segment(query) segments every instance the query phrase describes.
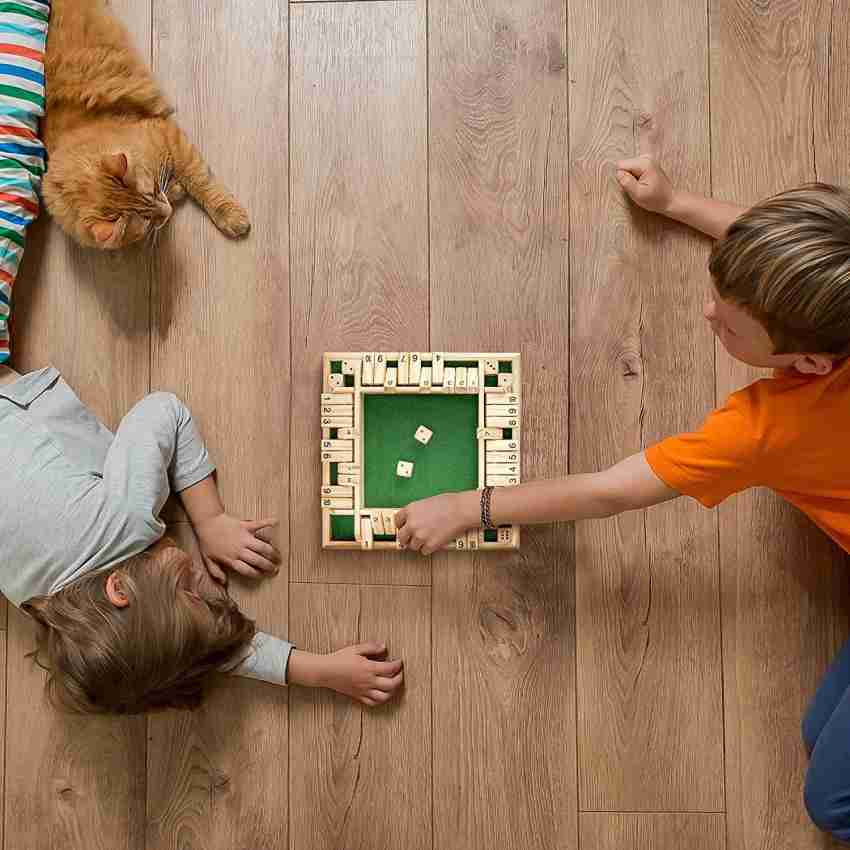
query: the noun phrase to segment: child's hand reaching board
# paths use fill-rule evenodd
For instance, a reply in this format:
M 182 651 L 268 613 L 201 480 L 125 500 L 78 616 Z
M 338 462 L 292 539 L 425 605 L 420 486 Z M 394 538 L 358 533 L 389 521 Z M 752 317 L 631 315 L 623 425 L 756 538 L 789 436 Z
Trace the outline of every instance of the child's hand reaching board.
M 430 555 L 437 551 L 469 529 L 478 525 L 479 516 L 477 494 L 474 490 L 464 493 L 448 493 L 413 502 L 398 512 L 395 517 L 398 542 L 402 547 L 418 551 L 424 555 Z

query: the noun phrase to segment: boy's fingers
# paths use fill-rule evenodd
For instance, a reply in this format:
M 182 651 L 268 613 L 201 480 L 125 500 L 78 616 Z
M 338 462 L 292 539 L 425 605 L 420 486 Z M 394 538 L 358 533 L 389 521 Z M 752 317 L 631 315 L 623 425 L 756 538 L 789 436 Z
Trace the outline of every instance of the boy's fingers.
M 397 689 L 403 683 L 403 673 L 400 672 L 395 676 L 391 678 L 381 677 L 376 677 L 374 684 L 375 688 L 383 692 L 391 693 Z
M 368 692 L 369 698 L 373 700 L 377 704 L 382 704 L 387 702 L 391 697 L 390 693 L 377 689 L 373 689 Z
M 407 527 L 403 527 L 397 530 L 397 540 L 400 545 L 406 546 L 410 540 L 411 534 Z
M 638 185 L 638 180 L 633 175 L 626 171 L 621 170 L 616 173 L 616 178 L 621 187 L 631 195 Z
M 384 677 L 391 678 L 397 676 L 401 671 L 403 667 L 403 663 L 401 659 L 395 659 L 391 661 L 379 662 L 377 661 L 372 663 L 371 671 L 378 677 Z
M 652 158 L 646 154 L 638 157 L 621 160 L 615 163 L 616 167 L 619 171 L 624 171 L 629 172 L 636 177 L 640 177 L 652 166 Z
M 245 521 L 245 525 L 253 534 L 263 529 L 276 526 L 278 522 L 276 518 L 269 518 L 271 519 Z
M 380 655 L 386 651 L 386 646 L 384 643 L 376 641 L 369 641 L 356 645 L 354 648 L 354 652 L 360 655 L 369 656 Z
M 246 547 L 276 564 L 280 561 L 280 556 L 275 547 L 255 536 L 251 536 Z
M 263 575 L 259 571 L 255 569 L 243 560 L 235 560 L 230 562 L 230 567 L 238 573 L 246 577 L 257 579 Z
M 401 509 L 396 513 L 394 518 L 395 524 L 397 530 L 404 526 L 407 521 L 407 513 L 405 509 Z
M 241 560 L 242 560 L 258 570 L 268 573 L 273 573 L 277 571 L 276 567 L 271 561 L 247 548 L 242 551 Z

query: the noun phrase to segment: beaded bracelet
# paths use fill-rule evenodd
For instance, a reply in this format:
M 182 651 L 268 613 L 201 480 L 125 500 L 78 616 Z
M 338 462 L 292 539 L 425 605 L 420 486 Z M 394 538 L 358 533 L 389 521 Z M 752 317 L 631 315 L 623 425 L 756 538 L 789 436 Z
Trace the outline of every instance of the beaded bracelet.
M 496 527 L 492 524 L 491 509 L 491 499 L 493 490 L 493 486 L 485 486 L 481 491 L 481 496 L 480 505 L 481 511 L 480 516 L 481 522 L 481 526 L 486 529 L 492 529 Z

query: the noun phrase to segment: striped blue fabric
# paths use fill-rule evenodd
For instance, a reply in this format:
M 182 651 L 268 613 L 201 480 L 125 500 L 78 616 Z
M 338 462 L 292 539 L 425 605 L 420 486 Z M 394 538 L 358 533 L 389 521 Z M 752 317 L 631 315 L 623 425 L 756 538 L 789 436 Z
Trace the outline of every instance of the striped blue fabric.
M 44 62 L 50 5 L 48 0 L 10 0 L 0 3 L 0 364 L 9 359 L 9 319 L 12 301 L 12 290 L 22 255 L 26 229 L 38 214 L 41 178 L 46 166 L 45 149 L 38 136 L 39 120 L 44 114 L 45 93 Z

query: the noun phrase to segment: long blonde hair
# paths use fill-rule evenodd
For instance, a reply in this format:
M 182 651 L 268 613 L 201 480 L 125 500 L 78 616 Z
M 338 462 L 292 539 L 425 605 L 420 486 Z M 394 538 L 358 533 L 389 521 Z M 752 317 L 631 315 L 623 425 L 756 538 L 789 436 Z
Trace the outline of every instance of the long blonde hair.
M 35 659 L 49 671 L 47 694 L 54 707 L 77 713 L 135 714 L 165 708 L 195 708 L 201 703 L 208 678 L 250 641 L 255 632 L 254 622 L 244 616 L 223 590 L 203 590 L 193 578 L 192 558 L 169 541 L 164 541 L 113 568 L 92 573 L 49 596 L 33 597 L 21 607 L 41 625 Z M 129 602 L 125 608 L 115 607 L 106 594 L 106 578 L 117 571 Z

